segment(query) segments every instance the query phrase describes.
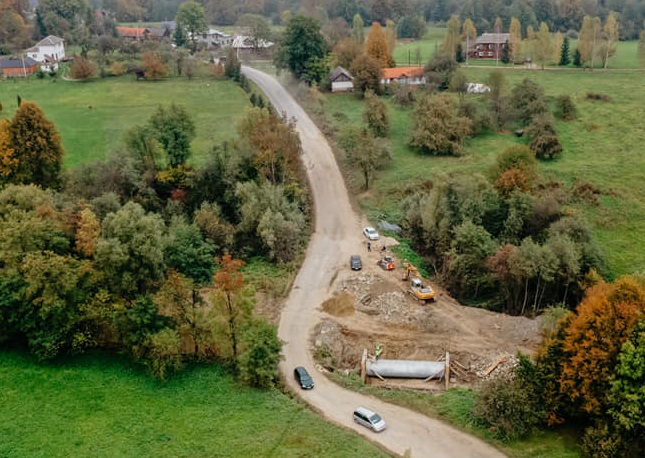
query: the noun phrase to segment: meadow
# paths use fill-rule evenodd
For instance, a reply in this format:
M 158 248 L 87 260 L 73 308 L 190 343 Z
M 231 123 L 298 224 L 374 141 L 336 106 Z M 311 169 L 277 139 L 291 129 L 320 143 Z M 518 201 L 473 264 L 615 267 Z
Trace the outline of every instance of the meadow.
M 153 81 L 136 81 L 133 75 L 126 75 L 122 77 L 82 82 L 34 78 L 0 80 L 0 101 L 3 107 L 0 117 L 12 118 L 17 107 L 17 97 L 34 102 L 42 109 L 46 117 L 53 121 L 61 135 L 66 152 L 64 160 L 65 167 L 72 168 L 87 162 L 105 159 L 110 152 L 121 147 L 123 134 L 136 125 L 143 125 L 158 106 L 174 103 L 186 107 L 192 116 L 196 126 L 196 137 L 192 143 L 193 163 L 200 165 L 215 144 L 234 138 L 236 122 L 250 105 L 246 94 L 236 83 L 205 78 L 194 79 L 176 78 Z
M 645 129 L 645 82 L 641 72 L 633 70 L 531 70 L 521 67 L 499 67 L 506 77 L 509 89 L 527 77 L 541 85 L 552 100 L 560 94 L 570 94 L 578 109 L 579 119 L 569 122 L 557 121 L 558 135 L 565 150 L 558 160 L 540 162 L 539 169 L 543 177 L 561 181 L 569 187 L 578 182 L 590 183 L 600 191 L 600 205 L 578 202 L 572 203 L 575 210 L 583 212 L 590 222 L 595 239 L 608 258 L 608 277 L 613 278 L 625 274 L 645 271 L 645 250 L 639 249 L 645 237 L 645 199 L 645 145 L 642 140 Z M 411 108 L 396 107 L 388 100 L 391 128 L 389 139 L 394 159 L 390 168 L 379 173 L 370 192 L 361 198 L 363 207 L 373 219 L 384 217 L 396 221 L 400 216 L 398 204 L 405 194 L 426 180 L 443 173 L 486 174 L 498 154 L 508 146 L 522 142 L 509 132 L 479 136 L 468 140 L 462 157 L 430 157 L 417 154 L 406 145 L 412 123 Z M 362 102 L 349 94 L 327 96 L 324 104 L 327 121 L 339 129 L 346 123 L 362 124 Z M 474 66 L 461 67 L 472 82 L 486 82 L 492 68 Z M 586 100 L 587 92 L 606 94 L 612 99 L 607 102 Z M 468 98 L 483 102 L 484 95 L 468 94 Z
M 238 385 L 230 374 L 215 366 L 194 368 L 165 383 L 155 381 L 119 357 L 99 354 L 70 359 L 53 364 L 40 364 L 22 354 L 6 350 L 0 352 L 0 456 L 8 458 L 106 457 L 228 457 L 344 457 L 363 456 L 386 457 L 390 455 L 352 433 L 328 423 L 296 400 L 277 390 L 262 391 Z

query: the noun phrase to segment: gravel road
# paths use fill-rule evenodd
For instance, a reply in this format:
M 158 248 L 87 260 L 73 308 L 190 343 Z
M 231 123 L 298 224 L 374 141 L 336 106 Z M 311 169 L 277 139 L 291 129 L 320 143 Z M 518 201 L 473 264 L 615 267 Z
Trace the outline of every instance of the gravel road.
M 382 401 L 344 389 L 314 371 L 315 364 L 310 349 L 310 336 L 315 325 L 322 318 L 318 308 L 331 294 L 333 283 L 340 269 L 347 269 L 350 255 L 364 252 L 364 240 L 361 233 L 361 217 L 352 210 L 344 182 L 326 139 L 304 111 L 273 77 L 244 65 L 241 71 L 262 89 L 278 112 L 295 119 L 303 150 L 303 160 L 312 190 L 315 208 L 315 228 L 301 269 L 295 281 L 282 313 L 279 328 L 279 336 L 285 344 L 283 348 L 284 359 L 280 370 L 291 388 L 328 420 L 355 431 L 398 455 L 409 453 L 411 457 L 453 458 L 500 458 L 505 456 L 496 449 L 478 439 L 453 428 L 439 421 Z M 373 433 L 352 421 L 352 409 L 360 404 L 377 411 L 387 422 L 388 428 L 380 433 Z M 292 374 L 293 368 L 299 365 L 307 366 L 317 384 L 313 390 L 303 391 L 295 384 Z

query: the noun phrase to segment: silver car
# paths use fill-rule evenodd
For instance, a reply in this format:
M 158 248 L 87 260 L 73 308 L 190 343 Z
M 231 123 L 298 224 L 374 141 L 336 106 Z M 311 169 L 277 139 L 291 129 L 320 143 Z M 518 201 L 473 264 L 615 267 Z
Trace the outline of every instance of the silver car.
M 386 424 L 384 420 L 376 413 L 367 408 L 363 407 L 359 407 L 354 410 L 353 414 L 353 418 L 355 422 L 372 430 L 378 432 L 382 431 L 386 428 Z

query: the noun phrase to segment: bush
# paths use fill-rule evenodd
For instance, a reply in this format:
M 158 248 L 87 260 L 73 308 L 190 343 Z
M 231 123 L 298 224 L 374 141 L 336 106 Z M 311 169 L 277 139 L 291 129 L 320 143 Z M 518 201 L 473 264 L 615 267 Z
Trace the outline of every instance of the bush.
M 569 121 L 577 118 L 577 109 L 570 95 L 563 94 L 559 96 L 556 101 L 557 110 L 556 114 L 560 119 Z
M 529 389 L 512 376 L 500 376 L 485 383 L 478 394 L 473 411 L 475 417 L 493 430 L 498 438 L 504 441 L 514 440 L 528 436 L 539 423 L 541 419 L 540 413 L 536 407 L 536 403 Z
M 73 62 L 70 69 L 72 78 L 79 80 L 85 80 L 90 78 L 95 75 L 96 70 L 94 66 L 91 61 L 85 58 L 81 57 L 76 57 Z

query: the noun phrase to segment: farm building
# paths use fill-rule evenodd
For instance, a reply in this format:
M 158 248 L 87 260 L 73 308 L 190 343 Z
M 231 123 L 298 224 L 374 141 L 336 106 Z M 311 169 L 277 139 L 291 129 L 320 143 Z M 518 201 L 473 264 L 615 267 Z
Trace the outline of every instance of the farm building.
M 344 68 L 339 66 L 331 72 L 330 76 L 331 88 L 331 92 L 340 92 L 353 91 L 353 78 L 351 74 Z
M 37 71 L 39 66 L 38 62 L 28 56 L 27 58 L 21 59 L 8 59 L 0 60 L 0 74 L 4 77 L 25 77 L 30 75 Z
M 504 45 L 509 39 L 510 35 L 507 33 L 484 33 L 477 38 L 474 44 L 470 45 L 470 49 L 468 51 L 469 58 L 474 59 L 490 59 L 495 60 L 501 58 Z
M 381 83 L 387 85 L 393 82 L 398 82 L 399 84 L 412 85 L 419 85 L 425 83 L 425 79 L 424 68 L 420 66 L 413 67 L 406 67 L 386 68 L 382 69 L 382 74 Z

